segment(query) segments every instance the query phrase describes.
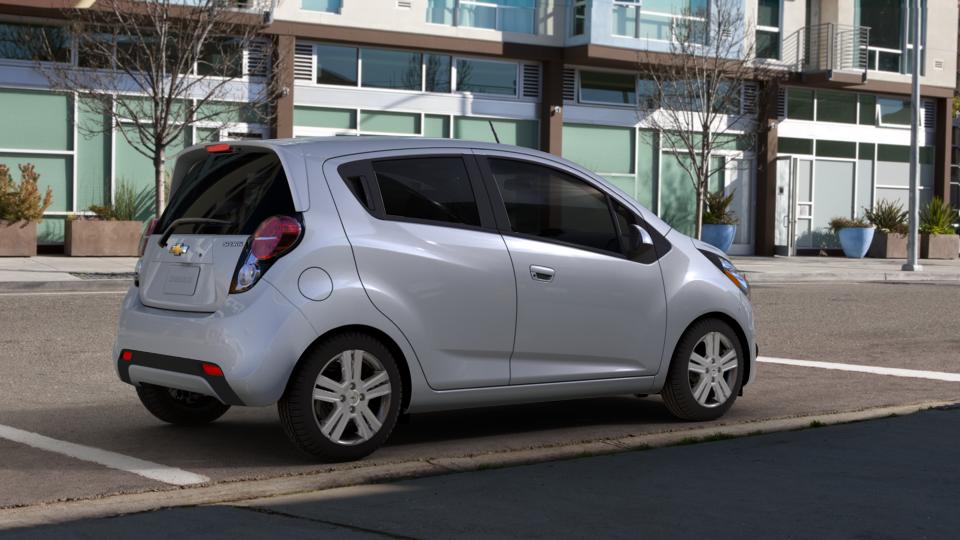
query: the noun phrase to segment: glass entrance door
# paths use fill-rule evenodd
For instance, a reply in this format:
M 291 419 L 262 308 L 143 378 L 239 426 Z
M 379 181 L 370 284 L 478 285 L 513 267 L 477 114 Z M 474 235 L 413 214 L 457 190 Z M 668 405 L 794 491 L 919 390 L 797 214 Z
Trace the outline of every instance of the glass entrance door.
M 790 256 L 795 254 L 795 237 L 794 233 L 796 216 L 795 181 L 795 166 L 796 158 L 788 157 L 779 157 L 776 161 L 777 180 L 776 186 L 775 223 L 775 253 L 779 255 Z

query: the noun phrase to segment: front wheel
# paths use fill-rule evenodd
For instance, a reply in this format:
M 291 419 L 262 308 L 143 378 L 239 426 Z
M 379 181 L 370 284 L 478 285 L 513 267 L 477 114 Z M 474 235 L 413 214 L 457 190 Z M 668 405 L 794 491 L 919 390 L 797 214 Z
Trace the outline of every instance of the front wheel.
M 210 423 L 222 416 L 231 407 L 212 397 L 182 390 L 144 384 L 136 388 L 138 396 L 145 408 L 158 419 L 172 424 L 183 425 L 200 425 Z
M 715 420 L 727 412 L 736 400 L 742 381 L 742 364 L 746 359 L 737 335 L 727 323 L 714 319 L 705 319 L 691 326 L 682 336 L 674 353 L 662 395 L 663 401 L 671 414 L 682 420 L 699 421 Z
M 365 334 L 345 334 L 331 339 L 310 353 L 292 377 L 286 392 L 278 404 L 278 411 L 284 431 L 297 448 L 312 457 L 327 461 L 349 461 L 359 459 L 371 453 L 384 443 L 396 425 L 402 401 L 402 383 L 397 363 L 390 351 L 377 339 Z

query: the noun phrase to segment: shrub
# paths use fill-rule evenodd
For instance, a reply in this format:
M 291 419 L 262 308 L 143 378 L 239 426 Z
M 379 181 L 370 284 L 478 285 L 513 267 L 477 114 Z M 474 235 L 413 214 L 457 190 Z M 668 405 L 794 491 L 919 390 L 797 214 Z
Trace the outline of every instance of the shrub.
M 117 184 L 114 196 L 114 204 L 100 205 L 92 205 L 87 209 L 91 212 L 94 213 L 97 219 L 111 221 L 115 220 L 120 221 L 131 221 L 135 220 L 138 212 L 138 194 L 129 183 L 122 181 Z
M 908 229 L 907 222 L 907 213 L 899 202 L 894 202 L 886 200 L 880 200 L 872 210 L 864 208 L 865 218 L 880 231 L 886 233 L 891 233 L 906 234 Z
M 736 225 L 739 219 L 731 212 L 728 209 L 733 200 L 735 192 L 732 192 L 728 195 L 724 195 L 721 190 L 715 193 L 707 192 L 704 197 L 704 203 L 703 224 L 713 224 Z
M 18 165 L 20 172 L 20 179 L 19 184 L 14 182 L 6 165 L 0 164 L 0 220 L 15 222 L 20 221 L 31 221 L 38 222 L 42 220 L 43 214 L 52 202 L 52 190 L 49 186 L 41 199 L 38 183 L 39 175 L 32 164 L 27 163 Z
M 830 230 L 835 233 L 844 228 L 871 228 L 874 226 L 865 219 L 861 217 L 857 218 L 840 217 L 832 218 L 829 223 Z
M 955 234 L 954 223 L 958 216 L 957 211 L 948 203 L 944 201 L 941 197 L 935 196 L 920 213 L 920 224 L 919 229 L 921 233 L 928 234 Z

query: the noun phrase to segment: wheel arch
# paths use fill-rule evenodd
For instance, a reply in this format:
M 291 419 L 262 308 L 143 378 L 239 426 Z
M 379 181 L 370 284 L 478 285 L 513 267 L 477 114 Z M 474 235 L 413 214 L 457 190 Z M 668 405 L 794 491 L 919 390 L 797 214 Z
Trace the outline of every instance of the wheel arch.
M 293 374 L 297 372 L 307 357 L 320 346 L 327 341 L 340 335 L 351 333 L 366 334 L 380 341 L 387 348 L 397 361 L 404 389 L 401 407 L 401 413 L 407 410 L 411 400 L 412 390 L 412 385 L 409 362 L 400 346 L 386 333 L 372 326 L 361 324 L 350 324 L 331 329 L 319 336 L 307 346 L 294 366 L 287 384 L 294 379 Z

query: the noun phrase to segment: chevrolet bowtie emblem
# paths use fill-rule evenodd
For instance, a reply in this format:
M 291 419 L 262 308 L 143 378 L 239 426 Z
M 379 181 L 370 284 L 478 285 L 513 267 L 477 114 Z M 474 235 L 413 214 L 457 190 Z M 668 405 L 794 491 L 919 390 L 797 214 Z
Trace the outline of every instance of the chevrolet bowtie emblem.
M 169 252 L 175 256 L 181 256 L 189 251 L 189 245 L 181 243 L 177 243 L 170 247 Z

